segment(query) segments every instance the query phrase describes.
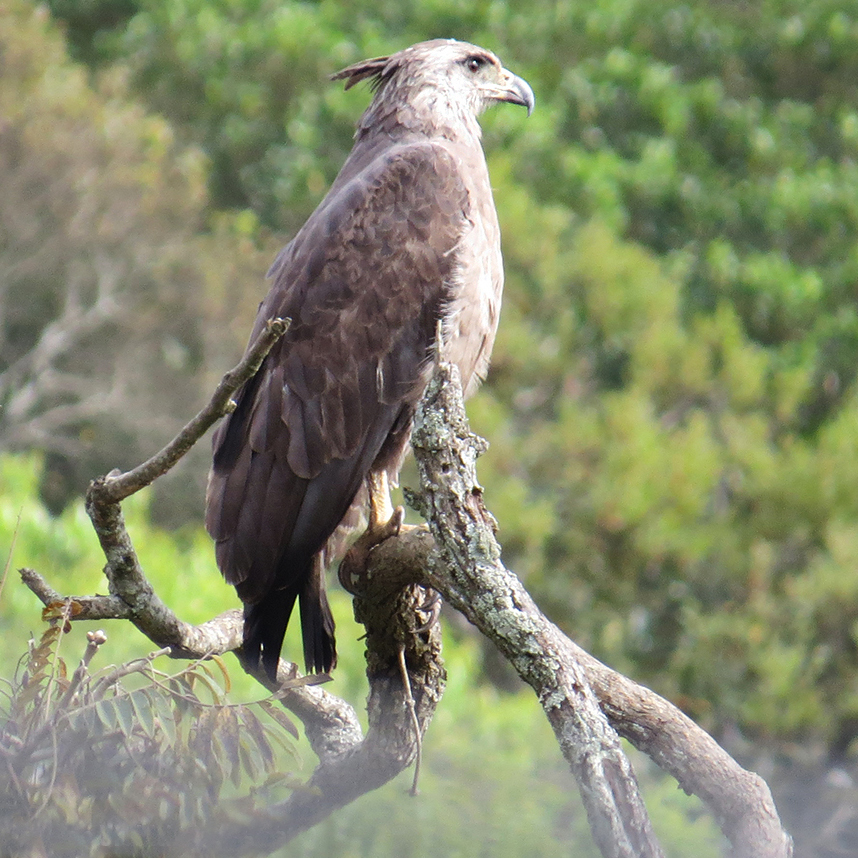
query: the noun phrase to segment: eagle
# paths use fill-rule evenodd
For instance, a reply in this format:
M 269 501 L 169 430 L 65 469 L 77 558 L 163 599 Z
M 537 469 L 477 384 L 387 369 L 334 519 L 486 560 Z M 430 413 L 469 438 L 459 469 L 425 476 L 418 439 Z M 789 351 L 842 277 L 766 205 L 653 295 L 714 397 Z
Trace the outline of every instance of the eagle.
M 348 88 L 367 79 L 374 97 L 358 124 L 353 148 L 325 198 L 270 267 L 271 290 L 259 306 L 251 343 L 273 316 L 292 321 L 257 372 L 234 396 L 236 407 L 216 429 L 206 499 L 206 527 L 214 541 L 217 564 L 244 604 L 243 652 L 247 662 L 275 679 L 284 636 L 294 605 L 298 601 L 307 673 L 329 672 L 336 664 L 334 624 L 324 587 L 325 564 L 342 543 L 341 534 L 369 501 L 371 526 L 392 516 L 388 485 L 395 482 L 408 447 L 413 414 L 428 381 L 436 348 L 459 369 L 466 396 L 474 390 L 486 372 L 498 324 L 503 278 L 499 228 L 477 117 L 493 101 L 534 107 L 531 86 L 504 68 L 494 53 L 461 41 L 440 39 L 419 43 L 391 55 L 362 61 L 333 75 Z

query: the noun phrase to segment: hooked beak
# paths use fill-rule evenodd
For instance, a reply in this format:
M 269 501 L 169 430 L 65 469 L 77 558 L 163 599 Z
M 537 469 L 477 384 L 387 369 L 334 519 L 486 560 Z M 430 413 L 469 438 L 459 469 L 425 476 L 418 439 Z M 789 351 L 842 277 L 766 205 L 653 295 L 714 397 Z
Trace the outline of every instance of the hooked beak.
M 532 89 L 526 81 L 503 68 L 501 75 L 501 84 L 492 94 L 493 99 L 519 105 L 526 107 L 528 118 L 533 111 L 535 104 L 535 98 Z

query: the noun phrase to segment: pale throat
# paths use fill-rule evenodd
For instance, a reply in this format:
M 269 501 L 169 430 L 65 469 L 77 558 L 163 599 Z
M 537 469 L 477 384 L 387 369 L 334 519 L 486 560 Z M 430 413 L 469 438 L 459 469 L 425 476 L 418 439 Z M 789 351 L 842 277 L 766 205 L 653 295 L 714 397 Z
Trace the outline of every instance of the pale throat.
M 460 93 L 456 93 L 441 87 L 424 87 L 415 94 L 411 102 L 417 115 L 425 119 L 426 124 L 444 130 L 444 135 L 453 139 L 464 136 L 473 137 L 479 140 L 482 132 L 477 117 L 482 110 L 482 99 L 463 99 Z
M 400 84 L 395 89 L 389 84 L 385 92 L 378 95 L 361 120 L 360 131 L 367 134 L 373 127 L 384 128 L 391 133 L 390 120 L 406 130 L 420 129 L 421 133 L 431 136 L 441 136 L 451 140 L 480 140 L 482 133 L 477 117 L 485 105 L 478 92 L 468 93 L 468 97 L 447 87 L 435 85 L 410 86 Z

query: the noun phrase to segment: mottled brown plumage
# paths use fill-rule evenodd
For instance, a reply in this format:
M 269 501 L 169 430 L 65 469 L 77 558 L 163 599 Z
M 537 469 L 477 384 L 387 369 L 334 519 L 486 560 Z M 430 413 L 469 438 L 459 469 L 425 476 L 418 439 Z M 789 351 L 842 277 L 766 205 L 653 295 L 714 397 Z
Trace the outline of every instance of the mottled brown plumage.
M 299 601 L 307 671 L 328 671 L 336 662 L 333 622 L 325 595 L 323 559 L 326 545 L 363 497 L 367 476 L 385 472 L 395 481 L 407 446 L 414 408 L 425 387 L 438 321 L 442 322 L 443 354 L 458 365 L 468 393 L 486 370 L 497 325 L 502 284 L 499 231 L 476 117 L 487 104 L 498 99 L 533 107 L 533 95 L 526 83 L 503 69 L 494 54 L 461 42 L 440 40 L 415 45 L 390 57 L 365 61 L 334 75 L 349 86 L 369 78 L 376 93 L 358 126 L 354 148 L 326 197 L 270 268 L 273 287 L 260 307 L 251 340 L 271 316 L 289 317 L 292 326 L 237 396 L 237 409 L 217 429 L 207 497 L 206 525 L 215 542 L 218 565 L 245 604 L 244 653 L 274 676 L 287 623 L 295 602 Z

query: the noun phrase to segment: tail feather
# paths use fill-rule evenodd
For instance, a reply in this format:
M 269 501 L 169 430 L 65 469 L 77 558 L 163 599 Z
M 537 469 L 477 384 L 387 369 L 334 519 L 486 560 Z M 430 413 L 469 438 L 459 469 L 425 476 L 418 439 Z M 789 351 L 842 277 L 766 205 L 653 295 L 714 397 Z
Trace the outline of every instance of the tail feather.
M 271 591 L 261 602 L 246 605 L 244 611 L 243 647 L 245 656 L 251 665 L 258 665 L 261 658 L 263 668 L 272 681 L 276 681 L 279 658 L 287 626 L 298 594 L 295 588 Z
M 275 682 L 281 650 L 286 630 L 297 598 L 299 600 L 306 673 L 330 672 L 336 664 L 336 651 L 334 635 L 334 622 L 325 591 L 324 574 L 321 557 L 317 555 L 311 561 L 309 568 L 299 576 L 297 586 L 271 591 L 258 602 L 245 605 L 243 643 L 245 656 L 251 665 L 258 665 L 261 659 L 262 666 L 268 676 Z
M 334 622 L 325 590 L 324 573 L 321 557 L 317 555 L 314 559 L 312 572 L 304 580 L 299 599 L 306 673 L 317 673 L 330 672 L 336 664 L 337 659 L 334 632 Z

